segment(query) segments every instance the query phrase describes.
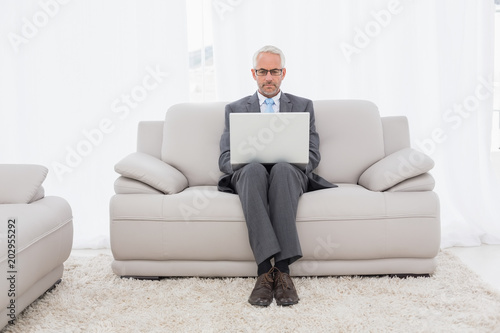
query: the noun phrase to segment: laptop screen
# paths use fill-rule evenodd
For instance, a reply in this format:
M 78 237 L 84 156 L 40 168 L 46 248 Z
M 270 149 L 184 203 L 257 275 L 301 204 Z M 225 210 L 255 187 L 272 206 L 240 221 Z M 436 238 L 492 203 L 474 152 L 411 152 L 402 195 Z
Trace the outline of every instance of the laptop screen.
M 282 113 L 230 113 L 230 137 L 231 163 L 234 170 L 251 162 L 258 162 L 264 164 L 273 164 L 279 162 L 286 162 L 297 166 L 303 170 L 307 164 L 309 159 L 309 120 L 310 114 L 307 112 L 286 112 Z

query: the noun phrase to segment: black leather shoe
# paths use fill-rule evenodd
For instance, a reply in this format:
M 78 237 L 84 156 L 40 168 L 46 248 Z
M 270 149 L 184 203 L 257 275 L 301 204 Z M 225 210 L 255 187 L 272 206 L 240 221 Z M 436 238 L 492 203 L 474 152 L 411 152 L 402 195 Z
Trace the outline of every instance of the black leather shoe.
M 274 267 L 269 272 L 262 274 L 258 277 L 254 288 L 248 300 L 249 303 L 256 306 L 264 306 L 264 307 L 268 306 L 272 303 L 273 299 L 273 292 L 274 280 L 273 275 Z
M 278 306 L 288 306 L 293 305 L 298 303 L 299 299 L 297 292 L 291 278 L 288 273 L 282 273 L 277 268 L 274 277 L 274 296 Z

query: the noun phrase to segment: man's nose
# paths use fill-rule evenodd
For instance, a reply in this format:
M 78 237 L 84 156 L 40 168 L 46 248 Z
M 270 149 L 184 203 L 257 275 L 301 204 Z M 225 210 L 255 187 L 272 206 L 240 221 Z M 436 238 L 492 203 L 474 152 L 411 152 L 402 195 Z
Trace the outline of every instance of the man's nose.
M 266 80 L 272 80 L 272 76 L 270 71 L 268 71 L 266 75 Z

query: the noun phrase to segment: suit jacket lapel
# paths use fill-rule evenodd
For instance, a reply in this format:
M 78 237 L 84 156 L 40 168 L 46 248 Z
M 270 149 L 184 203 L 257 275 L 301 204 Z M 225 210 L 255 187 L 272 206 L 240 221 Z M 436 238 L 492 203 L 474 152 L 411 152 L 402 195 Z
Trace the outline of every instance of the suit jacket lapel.
M 247 101 L 246 108 L 247 112 L 260 112 L 260 107 L 257 92 L 250 96 Z M 286 94 L 282 93 L 280 99 L 280 112 L 292 112 L 292 104 L 288 97 L 287 98 Z
M 256 93 L 248 98 L 246 106 L 247 112 L 260 112 L 260 108 L 258 96 L 256 91 Z
M 292 103 L 284 93 L 282 93 L 280 99 L 280 112 L 292 112 Z

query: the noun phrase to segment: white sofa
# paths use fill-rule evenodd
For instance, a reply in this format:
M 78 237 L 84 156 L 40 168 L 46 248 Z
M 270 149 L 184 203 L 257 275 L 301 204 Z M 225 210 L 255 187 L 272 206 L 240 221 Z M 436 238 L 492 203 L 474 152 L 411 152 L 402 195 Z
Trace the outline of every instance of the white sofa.
M 70 206 L 64 199 L 57 197 L 45 197 L 42 183 L 45 179 L 48 172 L 47 168 L 37 165 L 0 164 L 0 236 L 1 240 L 0 259 L 0 270 L 2 278 L 0 280 L 0 329 L 17 317 L 26 307 L 61 280 L 63 273 L 63 264 L 69 256 L 72 248 L 73 234 L 72 212 Z
M 314 101 L 317 131 L 320 136 L 321 163 L 315 172 L 340 187 L 305 193 L 300 199 L 297 216 L 297 225 L 304 257 L 291 266 L 291 275 L 330 275 L 431 274 L 436 268 L 435 258 L 440 248 L 440 218 L 438 197 L 433 191 L 434 179 L 428 172 L 434 165 L 430 158 L 410 147 L 408 123 L 405 117 L 380 117 L 377 107 L 372 102 L 352 100 Z M 248 241 L 247 230 L 238 196 L 217 191 L 216 184 L 221 174 L 218 168 L 219 142 L 224 126 L 224 103 L 175 104 L 167 111 L 165 121 L 144 121 L 139 124 L 137 152 L 130 154 L 116 164 L 115 171 L 120 174 L 115 183 L 115 193 L 110 202 L 110 225 L 111 247 L 114 258 L 112 269 L 119 276 L 151 277 L 172 276 L 256 276 L 256 267 Z

